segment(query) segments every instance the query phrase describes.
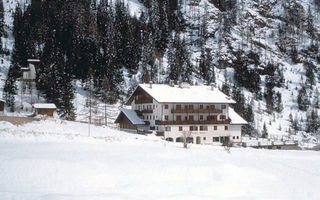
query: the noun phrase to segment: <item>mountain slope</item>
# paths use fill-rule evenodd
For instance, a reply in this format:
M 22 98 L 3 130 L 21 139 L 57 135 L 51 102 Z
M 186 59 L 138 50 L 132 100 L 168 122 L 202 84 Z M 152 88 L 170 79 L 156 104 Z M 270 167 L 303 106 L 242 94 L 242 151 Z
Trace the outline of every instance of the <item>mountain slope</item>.
M 320 129 L 319 108 L 319 81 L 320 71 L 319 66 L 320 56 L 318 48 L 320 36 L 319 2 L 312 0 L 289 1 L 229 0 L 225 1 L 215 0 L 203 0 L 167 1 L 139 1 L 133 0 L 124 2 L 128 7 L 130 18 L 126 13 L 126 9 L 118 3 L 114 10 L 107 6 L 108 1 L 102 0 L 95 4 L 91 2 L 89 10 L 84 12 L 82 6 L 73 15 L 88 16 L 92 23 L 84 27 L 86 18 L 77 21 L 76 34 L 77 39 L 68 41 L 74 47 L 70 49 L 59 41 L 49 57 L 38 48 L 32 50 L 47 62 L 41 68 L 43 75 L 48 69 L 56 79 L 67 80 L 67 85 L 72 81 L 73 88 L 64 88 L 62 83 L 57 91 L 52 91 L 52 82 L 42 78 L 39 92 L 41 101 L 56 101 L 63 114 L 64 109 L 74 110 L 77 119 L 84 120 L 88 114 L 88 88 L 92 83 L 95 87 L 93 92 L 100 111 L 106 100 L 113 103 L 117 100 L 126 98 L 138 82 L 167 82 L 171 79 L 200 84 L 206 84 L 213 81 L 225 92 L 232 96 L 238 103 L 234 108 L 247 119 L 256 131 L 249 129 L 245 132 L 252 135 L 264 135 L 268 132 L 269 138 L 293 134 L 318 134 Z M 49 69 L 53 63 L 58 63 L 62 66 L 71 66 L 61 69 Z M 17 110 L 20 100 L 20 87 L 18 82 L 18 90 L 15 98 Z M 14 10 L 15 0 L 13 4 L 5 4 L 7 16 L 10 10 Z M 50 49 L 49 43 L 39 39 L 35 43 L 40 44 Z M 8 29 L 9 37 L 8 48 L 12 50 L 12 34 Z M 57 73 L 71 67 L 75 72 Z M 62 102 L 55 97 L 65 95 L 67 100 Z M 75 108 L 63 104 L 71 99 Z M 112 106 L 110 115 L 114 118 L 116 106 Z M 52 28 L 41 21 L 44 30 Z M 12 31 L 12 19 L 6 21 Z M 6 66 L 0 68 L 6 73 L 9 61 Z M 97 25 L 98 33 L 90 30 Z M 39 38 L 48 36 L 37 32 Z M 102 118 L 103 112 L 98 112 L 97 117 Z M 76 95 L 67 95 L 71 90 Z M 50 98 L 51 91 L 57 93 Z M 105 85 L 109 86 L 105 94 Z M 65 15 L 73 16 L 72 12 Z M 113 29 L 119 31 L 114 34 Z M 26 16 L 24 21 L 29 22 Z M 51 18 L 44 14 L 47 19 Z M 51 30 L 54 34 L 56 29 Z

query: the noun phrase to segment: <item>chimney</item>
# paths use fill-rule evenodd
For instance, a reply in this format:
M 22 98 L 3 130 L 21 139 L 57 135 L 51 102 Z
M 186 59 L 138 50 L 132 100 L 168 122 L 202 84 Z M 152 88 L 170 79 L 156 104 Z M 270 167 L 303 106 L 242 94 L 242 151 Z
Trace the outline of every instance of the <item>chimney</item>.
M 152 88 L 152 86 L 153 82 L 151 80 L 149 83 L 149 87 Z
M 174 87 L 174 80 L 170 80 L 169 83 L 170 86 L 173 87 Z

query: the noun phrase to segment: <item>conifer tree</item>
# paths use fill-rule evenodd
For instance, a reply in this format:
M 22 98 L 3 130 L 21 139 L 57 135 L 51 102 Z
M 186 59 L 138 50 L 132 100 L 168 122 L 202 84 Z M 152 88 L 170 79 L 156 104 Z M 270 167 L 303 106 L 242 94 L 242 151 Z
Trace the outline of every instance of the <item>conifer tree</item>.
M 315 134 L 320 128 L 320 120 L 316 109 L 312 109 L 311 113 L 308 115 L 307 116 L 307 121 L 306 132 L 313 133 Z
M 298 106 L 299 109 L 303 111 L 307 111 L 307 110 L 309 107 L 310 103 L 309 99 L 307 95 L 306 88 L 304 87 L 302 87 L 299 91 L 297 100 Z
M 262 138 L 268 138 L 268 131 L 265 123 L 264 121 L 262 133 Z
M 199 64 L 199 68 L 200 74 L 205 81 L 205 83 L 209 85 L 210 83 L 214 83 L 215 81 L 215 67 L 213 64 L 213 60 L 210 52 L 202 50 Z
M 5 25 L 4 20 L 4 11 L 3 0 L 0 0 L 0 38 L 4 36 L 5 33 L 4 28 Z M 0 50 L 2 50 L 2 42 L 0 39 Z

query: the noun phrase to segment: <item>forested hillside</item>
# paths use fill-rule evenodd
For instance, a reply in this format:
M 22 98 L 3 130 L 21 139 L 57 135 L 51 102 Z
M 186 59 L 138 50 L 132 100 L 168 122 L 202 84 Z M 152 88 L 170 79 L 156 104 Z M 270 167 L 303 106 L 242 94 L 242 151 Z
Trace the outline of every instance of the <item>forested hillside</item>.
M 12 52 L 7 52 L 11 57 L 11 63 L 4 90 L 5 98 L 12 111 L 16 110 L 14 97 L 17 93 L 17 81 L 21 74 L 21 67 L 26 66 L 28 57 L 41 59 L 36 82 L 36 87 L 41 97 L 57 105 L 62 118 L 74 119 L 76 114 L 73 103 L 75 95 L 74 81 L 81 81 L 85 90 L 91 90 L 99 101 L 110 103 L 122 102 L 139 82 L 152 82 L 166 83 L 171 80 L 188 82 L 192 84 L 209 84 L 215 82 L 220 89 L 237 101 L 234 109 L 251 123 L 244 131 L 252 135 L 258 134 L 265 137 L 269 134 L 295 134 L 299 132 L 315 134 L 320 130 L 319 108 L 320 60 L 319 44 L 320 36 L 320 0 L 272 0 L 268 1 L 256 0 L 167 0 L 58 0 L 54 1 L 44 0 L 33 0 L 22 4 L 17 4 L 14 14 L 13 28 L 14 44 Z M 2 27 L 0 19 L 0 34 L 6 34 Z

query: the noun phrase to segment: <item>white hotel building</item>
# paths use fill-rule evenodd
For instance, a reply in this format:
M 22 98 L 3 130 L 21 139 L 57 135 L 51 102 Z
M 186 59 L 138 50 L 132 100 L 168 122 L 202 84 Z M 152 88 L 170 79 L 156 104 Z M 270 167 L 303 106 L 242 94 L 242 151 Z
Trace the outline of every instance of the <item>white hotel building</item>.
M 122 108 L 115 122 L 120 124 L 121 130 L 138 131 L 136 132 L 152 130 L 156 131 L 158 136 L 164 136 L 166 140 L 176 142 L 181 142 L 183 133 L 188 132 L 188 141 L 199 144 L 218 144 L 226 141 L 241 142 L 241 127 L 248 123 L 242 118 L 229 106 L 236 102 L 230 98 L 213 86 L 191 86 L 185 82 L 179 85 L 153 84 L 149 84 L 139 84 L 131 96 L 126 103 L 126 105 L 131 105 L 131 109 Z

